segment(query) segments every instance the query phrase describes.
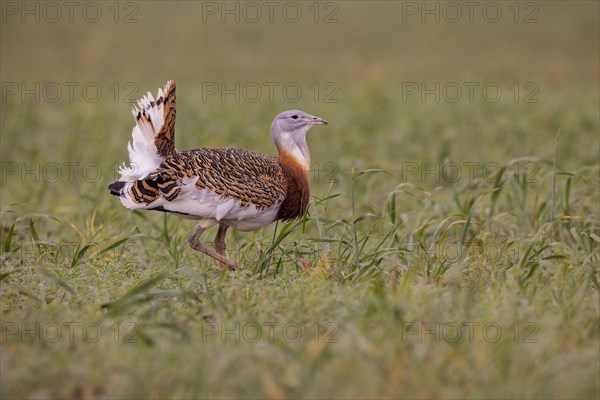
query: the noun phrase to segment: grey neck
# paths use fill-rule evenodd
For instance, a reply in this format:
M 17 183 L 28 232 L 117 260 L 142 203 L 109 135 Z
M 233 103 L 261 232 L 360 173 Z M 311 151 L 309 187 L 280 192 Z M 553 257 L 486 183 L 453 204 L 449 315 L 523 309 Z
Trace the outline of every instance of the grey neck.
M 306 138 L 306 134 L 310 127 L 309 125 L 293 132 L 281 132 L 275 125 L 271 129 L 271 136 L 280 154 L 283 152 L 296 158 L 306 169 L 310 168 L 311 160 Z

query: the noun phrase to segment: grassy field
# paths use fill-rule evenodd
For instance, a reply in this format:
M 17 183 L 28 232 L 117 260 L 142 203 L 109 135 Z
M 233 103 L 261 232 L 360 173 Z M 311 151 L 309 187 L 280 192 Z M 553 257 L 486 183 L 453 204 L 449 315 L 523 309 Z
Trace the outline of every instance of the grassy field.
M 271 13 L 263 3 L 219 2 L 77 2 L 72 13 L 60 2 L 0 3 L 1 142 L 0 397 L 6 398 L 598 398 L 600 391 L 600 175 L 599 6 L 595 1 L 480 2 L 471 14 L 462 2 L 348 2 L 276 2 Z M 272 225 L 253 233 L 228 232 L 228 255 L 244 266 L 239 272 L 223 271 L 185 245 L 195 223 L 159 213 L 127 211 L 106 189 L 126 155 L 133 121 L 129 111 L 133 101 L 171 79 L 178 80 L 177 148 L 232 146 L 276 154 L 267 131 L 275 114 L 296 107 L 330 121 L 308 133 L 312 158 L 310 211 L 303 220 Z M 217 230 L 213 228 L 203 237 L 209 244 Z

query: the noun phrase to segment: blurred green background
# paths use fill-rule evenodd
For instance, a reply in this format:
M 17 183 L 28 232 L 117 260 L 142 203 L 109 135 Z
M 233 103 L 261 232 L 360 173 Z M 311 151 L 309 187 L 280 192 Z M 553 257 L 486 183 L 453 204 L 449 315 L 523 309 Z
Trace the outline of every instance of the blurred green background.
M 273 152 L 267 131 L 273 116 L 285 108 L 299 108 L 331 120 L 331 128 L 310 135 L 314 161 L 338 163 L 341 170 L 375 167 L 387 168 L 402 160 L 415 161 L 447 155 L 450 159 L 489 162 L 531 155 L 551 158 L 557 131 L 563 128 L 562 162 L 595 161 L 599 142 L 596 134 L 581 137 L 569 127 L 571 114 L 589 106 L 588 127 L 597 127 L 599 35 L 597 3 L 551 1 L 516 3 L 482 2 L 471 5 L 459 2 L 319 2 L 276 3 L 270 8 L 261 3 L 227 2 L 158 2 L 78 4 L 72 8 L 12 2 L 3 5 L 1 65 L 3 87 L 2 152 L 3 161 L 22 161 L 21 151 L 39 161 L 92 160 L 110 164 L 126 159 L 125 145 L 131 128 L 128 102 L 174 78 L 178 82 L 179 110 L 177 146 L 181 148 L 225 146 L 245 147 Z M 32 129 L 20 130 L 22 120 L 40 109 L 49 110 Z M 483 87 L 490 83 L 502 91 L 497 102 L 485 101 Z M 106 149 L 101 158 L 84 143 L 96 143 Z M 76 112 L 80 120 L 65 123 L 68 112 Z M 434 111 L 444 116 L 434 122 L 425 116 Z M 468 100 L 468 83 L 474 84 L 474 101 Z M 423 91 L 436 87 L 439 100 Z M 59 138 L 68 137 L 71 144 L 66 150 Z M 457 101 L 448 101 L 456 97 L 455 86 L 462 89 Z M 296 97 L 294 87 L 301 87 L 301 94 Z M 25 92 L 38 92 L 38 100 Z M 14 102 L 17 110 L 8 112 Z M 406 92 L 417 87 L 417 94 Z M 236 94 L 224 93 L 224 87 Z M 217 93 L 206 91 L 218 87 Z
M 445 157 L 457 161 L 498 162 L 524 156 L 552 157 L 557 131 L 562 128 L 561 161 L 566 168 L 575 166 L 575 161 L 595 162 L 599 142 L 593 128 L 597 127 L 598 81 L 598 3 L 590 1 L 505 3 L 417 2 L 320 2 L 277 3 L 270 8 L 260 3 L 228 2 L 159 2 L 76 4 L 72 9 L 54 4 L 9 2 L 3 5 L 1 65 L 3 87 L 2 160 L 101 162 L 104 182 L 110 181 L 106 171 L 126 158 L 125 144 L 131 132 L 129 102 L 172 79 L 178 80 L 179 108 L 177 148 L 228 146 L 245 147 L 272 153 L 268 130 L 272 117 L 285 108 L 299 108 L 331 120 L 329 129 L 313 133 L 309 139 L 315 163 L 335 162 L 340 170 L 372 168 L 397 169 L 398 161 L 438 161 Z M 570 124 L 574 113 L 584 112 L 588 132 L 577 132 Z M 496 86 L 501 89 L 498 102 L 487 101 L 483 89 L 487 83 L 494 85 L 489 92 L 494 99 Z M 474 100 L 469 100 L 468 83 L 474 85 Z M 23 130 L 23 119 L 34 125 Z M 68 113 L 75 113 L 77 120 L 67 120 Z M 12 201 L 3 190 L 3 203 Z M 427 117 L 433 112 L 441 116 L 435 120 Z M 105 150 L 99 155 L 94 144 Z
M 1 342 L 2 398 L 33 397 L 289 397 L 550 398 L 598 398 L 598 316 L 600 40 L 599 1 L 525 1 L 437 2 L 387 1 L 207 2 L 181 1 L 113 2 L 2 2 L 0 12 L 0 132 L 2 232 L 2 323 L 25 324 L 48 321 L 96 321 L 108 332 L 115 322 L 135 322 L 141 342 L 131 346 L 113 342 L 108 334 L 98 343 L 42 343 L 13 336 Z M 328 120 L 329 125 L 311 130 L 308 139 L 312 157 L 310 217 L 280 243 L 289 251 L 330 243 L 331 255 L 308 258 L 308 272 L 291 256 L 265 278 L 253 262 L 240 275 L 221 273 L 184 245 L 193 224 L 157 213 L 134 213 L 123 208 L 105 189 L 117 177 L 116 168 L 126 160 L 133 121 L 129 110 L 136 99 L 171 80 L 177 80 L 176 148 L 232 146 L 275 155 L 268 130 L 275 114 L 295 107 Z M 203 342 L 200 334 L 206 321 L 234 323 L 275 321 L 338 323 L 340 342 L 328 346 L 320 342 L 233 343 Z M 501 342 L 408 343 L 398 340 L 401 322 L 496 321 L 507 331 L 516 322 L 537 324 L 539 343 L 516 343 L 508 333 Z M 245 255 L 269 247 L 273 226 L 251 234 L 230 233 L 230 247 Z M 448 261 L 443 245 L 468 246 L 467 257 Z M 500 256 L 491 260 L 470 255 L 489 244 L 501 248 Z M 135 245 L 134 261 L 125 258 L 115 243 Z M 449 164 L 458 165 L 458 180 L 439 173 Z M 115 301 L 120 306 L 108 312 L 100 306 Z M 42 251 L 41 242 L 57 251 L 50 256 Z M 59 254 L 64 244 L 75 246 L 67 255 Z M 353 179 L 361 171 L 377 169 L 388 173 L 372 172 Z

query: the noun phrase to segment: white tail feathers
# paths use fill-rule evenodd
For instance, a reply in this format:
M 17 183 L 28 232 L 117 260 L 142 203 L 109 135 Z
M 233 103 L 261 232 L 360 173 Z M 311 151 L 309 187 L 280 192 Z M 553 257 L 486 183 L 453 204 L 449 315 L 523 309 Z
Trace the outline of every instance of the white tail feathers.
M 169 81 L 164 89 L 158 88 L 157 102 L 150 92 L 138 101 L 138 107 L 133 107 L 132 111 L 136 124 L 132 132 L 132 141 L 128 142 L 129 162 L 129 166 L 124 164 L 119 168 L 120 180 L 129 182 L 144 178 L 156 170 L 166 157 L 160 155 L 156 146 L 155 139 L 161 130 L 165 122 L 164 109 L 164 94 L 174 82 Z

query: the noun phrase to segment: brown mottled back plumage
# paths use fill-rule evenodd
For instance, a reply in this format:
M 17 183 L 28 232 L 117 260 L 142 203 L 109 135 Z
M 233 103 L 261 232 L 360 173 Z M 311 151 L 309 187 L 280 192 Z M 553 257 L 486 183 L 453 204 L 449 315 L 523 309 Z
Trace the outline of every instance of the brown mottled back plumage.
M 297 187 L 295 176 L 287 176 L 291 169 L 281 164 L 279 158 L 266 156 L 243 149 L 229 148 L 212 148 L 210 149 L 198 149 L 176 153 L 166 158 L 157 171 L 146 178 L 138 181 L 131 187 L 131 196 L 134 201 L 142 203 L 150 203 L 161 197 L 170 202 L 178 200 L 181 190 L 181 183 L 184 178 L 198 178 L 195 184 L 196 188 L 208 190 L 225 197 L 231 197 L 241 202 L 241 206 L 245 207 L 253 204 L 260 210 L 271 206 L 287 194 L 289 187 Z

